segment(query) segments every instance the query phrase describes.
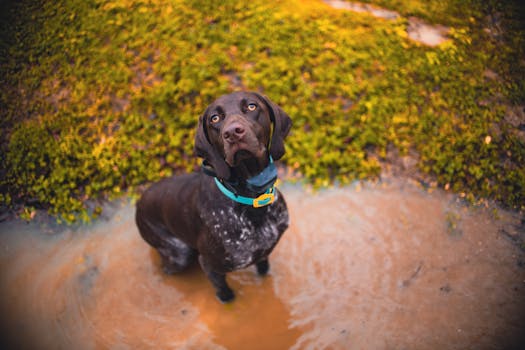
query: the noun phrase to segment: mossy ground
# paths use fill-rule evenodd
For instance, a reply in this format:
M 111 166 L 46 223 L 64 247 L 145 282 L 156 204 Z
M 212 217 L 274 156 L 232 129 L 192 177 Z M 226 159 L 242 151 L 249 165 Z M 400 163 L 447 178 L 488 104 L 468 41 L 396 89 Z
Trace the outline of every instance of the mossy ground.
M 29 0 L 4 4 L 1 19 L 1 149 L 0 200 L 28 217 L 35 208 L 43 208 L 65 220 L 86 219 L 99 211 L 96 200 L 115 196 L 171 174 L 194 169 L 198 165 L 192 151 L 196 120 L 208 103 L 225 93 L 241 89 L 261 91 L 284 108 L 294 120 L 293 132 L 287 140 L 287 153 L 283 161 L 316 187 L 378 176 L 388 147 L 395 147 L 402 155 L 411 152 L 418 155 L 418 168 L 436 178 L 438 185 L 469 194 L 469 198 L 493 198 L 510 207 L 522 208 L 525 201 L 525 139 L 521 124 L 507 122 L 510 109 L 524 102 L 523 21 L 517 4 L 501 1 L 424 1 L 380 0 L 371 2 L 399 11 L 403 16 L 395 20 L 381 20 L 365 14 L 336 10 L 318 1 L 172 1 Z M 449 41 L 437 47 L 426 47 L 408 40 L 406 30 L 411 14 L 450 27 Z

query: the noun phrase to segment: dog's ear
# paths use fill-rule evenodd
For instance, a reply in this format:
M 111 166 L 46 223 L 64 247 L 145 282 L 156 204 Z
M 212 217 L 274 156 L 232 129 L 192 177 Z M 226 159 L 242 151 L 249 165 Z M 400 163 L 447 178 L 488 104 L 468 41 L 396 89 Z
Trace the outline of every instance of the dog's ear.
M 273 159 L 276 160 L 281 159 L 285 152 L 284 140 L 288 134 L 292 126 L 292 122 L 290 117 L 278 106 L 265 96 L 255 93 L 265 104 L 270 114 L 270 118 L 273 124 L 273 130 L 272 137 L 270 145 L 270 153 Z
M 206 114 L 205 114 L 199 118 L 199 122 L 196 135 L 195 137 L 194 150 L 197 156 L 203 158 L 214 170 L 218 178 L 226 180 L 230 178 L 231 173 L 229 167 L 214 145 L 210 141 L 207 131 L 206 126 Z

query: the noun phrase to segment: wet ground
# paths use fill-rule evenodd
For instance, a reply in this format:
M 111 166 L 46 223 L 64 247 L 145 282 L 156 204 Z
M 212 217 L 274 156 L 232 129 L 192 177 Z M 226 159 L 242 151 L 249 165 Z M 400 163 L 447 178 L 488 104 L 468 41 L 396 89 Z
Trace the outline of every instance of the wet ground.
M 444 43 L 447 39 L 447 35 L 449 32 L 449 28 L 442 25 L 431 25 L 416 17 L 408 17 L 407 35 L 410 40 L 429 46 L 436 46 Z M 365 3 L 341 0 L 324 0 L 325 3 L 335 9 L 363 13 L 367 13 L 375 17 L 387 20 L 397 20 L 400 16 L 398 12 L 386 9 Z
M 159 257 L 140 237 L 133 221 L 133 205 L 114 203 L 106 217 L 89 226 L 77 228 L 57 228 L 49 224 L 14 221 L 0 224 L 0 308 L 4 343 L 16 349 L 517 349 L 525 342 L 525 256 L 517 242 L 523 235 L 523 223 L 517 214 L 500 210 L 468 207 L 459 203 L 456 196 L 438 191 L 430 194 L 407 180 L 390 180 L 382 184 L 358 186 L 312 193 L 298 186 L 286 184 L 281 187 L 289 206 L 292 223 L 271 257 L 271 274 L 259 278 L 251 268 L 227 276 L 238 298 L 225 306 L 215 299 L 213 290 L 198 266 L 178 276 L 167 276 L 161 273 Z

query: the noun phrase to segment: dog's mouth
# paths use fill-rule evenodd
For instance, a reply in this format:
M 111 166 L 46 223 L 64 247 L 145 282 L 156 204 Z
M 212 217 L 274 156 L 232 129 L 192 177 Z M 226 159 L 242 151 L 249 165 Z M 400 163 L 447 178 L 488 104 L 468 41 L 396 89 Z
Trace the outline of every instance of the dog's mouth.
M 257 145 L 253 144 L 252 145 L 243 143 L 236 143 L 228 146 L 225 150 L 225 160 L 227 164 L 231 167 L 236 167 L 246 160 L 254 159 L 258 159 L 263 158 L 265 154 L 266 148 L 257 143 Z
M 240 150 L 235 153 L 235 154 L 233 158 L 235 164 L 238 164 L 243 161 L 254 157 L 253 153 L 247 150 L 243 149 Z

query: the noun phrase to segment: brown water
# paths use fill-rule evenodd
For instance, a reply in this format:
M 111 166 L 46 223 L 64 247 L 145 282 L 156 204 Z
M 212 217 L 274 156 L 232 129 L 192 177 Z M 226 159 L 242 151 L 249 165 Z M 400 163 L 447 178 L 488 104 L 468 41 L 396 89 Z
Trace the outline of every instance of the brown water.
M 15 349 L 416 349 L 518 349 L 525 341 L 525 253 L 510 239 L 524 234 L 519 215 L 499 210 L 497 219 L 491 210 L 468 208 L 457 204 L 456 197 L 441 192 L 427 193 L 406 181 L 394 180 L 388 185 L 356 187 L 312 193 L 290 185 L 282 187 L 293 222 L 271 257 L 271 275 L 261 279 L 251 268 L 228 275 L 238 297 L 233 303 L 224 306 L 215 299 L 213 289 L 197 266 L 179 276 L 163 276 L 158 255 L 141 240 L 133 221 L 134 209 L 130 204 L 115 205 L 108 218 L 88 227 L 61 229 L 38 223 L 27 224 L 17 221 L 0 224 L 0 305 L 3 338 Z

